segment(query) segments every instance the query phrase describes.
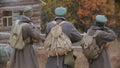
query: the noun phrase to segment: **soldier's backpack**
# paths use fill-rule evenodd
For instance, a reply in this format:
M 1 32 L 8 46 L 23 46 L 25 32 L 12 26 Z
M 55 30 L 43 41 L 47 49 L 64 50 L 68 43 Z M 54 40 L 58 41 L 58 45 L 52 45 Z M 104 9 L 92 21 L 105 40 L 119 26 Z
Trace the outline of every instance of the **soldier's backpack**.
M 44 47 L 45 48 L 50 56 L 58 56 L 65 55 L 70 51 L 72 50 L 71 45 L 72 47 L 72 44 L 70 40 L 67 35 L 63 33 L 61 25 L 65 23 L 65 21 L 60 22 L 62 23 L 57 24 L 56 21 L 51 22 L 56 25 L 55 26 L 51 28 L 51 29 L 46 39 L 45 38 Z
M 0 46 L 0 64 L 8 63 L 6 62 L 9 61 L 10 56 L 9 55 L 8 50 L 4 49 L 6 48 L 2 46 Z
M 18 49 L 23 49 L 25 45 L 25 41 L 23 40 L 22 33 L 22 26 L 26 25 L 27 24 L 29 23 L 25 23 L 19 24 L 19 22 L 16 22 L 13 26 L 11 30 L 10 37 L 10 44 L 13 48 Z
M 90 36 L 89 34 L 89 30 L 86 35 L 84 35 L 81 41 L 81 45 L 83 50 L 83 53 L 87 59 L 97 59 L 99 56 L 102 50 L 102 47 L 99 47 L 96 43 L 96 38 L 97 34 L 101 31 L 97 30 L 96 31 L 93 36 Z

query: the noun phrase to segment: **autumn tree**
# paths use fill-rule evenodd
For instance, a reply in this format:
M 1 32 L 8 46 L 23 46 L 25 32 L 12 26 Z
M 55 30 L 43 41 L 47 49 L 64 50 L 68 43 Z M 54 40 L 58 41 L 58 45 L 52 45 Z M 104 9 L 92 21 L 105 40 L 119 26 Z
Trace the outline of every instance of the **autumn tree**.
M 52 20 L 54 20 L 55 17 L 54 10 L 56 7 L 61 6 L 66 7 L 68 12 L 66 15 L 67 20 L 68 20 L 74 23 L 78 23 L 76 22 L 79 21 L 79 18 L 76 12 L 77 12 L 79 4 L 77 3 L 80 1 L 75 0 L 77 1 L 71 0 L 42 0 L 47 3 L 45 6 L 41 6 L 40 8 L 41 12 L 41 17 L 43 32 L 46 24 L 47 23 Z M 77 28 L 77 25 L 76 26 Z
M 109 25 L 113 25 L 115 23 L 114 14 L 114 5 L 113 1 L 108 0 L 110 1 L 106 0 L 90 0 L 92 1 L 84 0 L 80 0 L 79 3 L 79 9 L 77 13 L 78 13 L 80 19 L 81 17 L 83 24 L 85 24 L 89 29 L 89 26 L 95 22 L 95 16 L 99 14 L 103 14 L 107 16 L 109 20 Z
M 45 24 L 50 21 L 54 19 L 55 18 L 54 9 L 59 6 L 62 6 L 67 8 L 68 9 L 68 13 L 66 15 L 67 20 L 72 22 L 78 30 L 83 32 L 86 31 L 87 31 L 87 30 L 91 24 L 94 24 L 95 20 L 95 16 L 98 14 L 103 14 L 107 16 L 109 20 L 109 21 L 108 25 L 110 26 L 114 24 L 115 24 L 114 8 L 114 1 L 112 0 L 42 0 L 48 4 L 46 6 L 42 6 L 41 9 L 41 18 L 43 23 L 42 23 L 43 25 L 42 26 L 44 29 Z
M 115 0 L 115 12 L 116 20 L 115 29 L 117 36 L 118 34 L 118 38 L 120 41 L 120 0 Z

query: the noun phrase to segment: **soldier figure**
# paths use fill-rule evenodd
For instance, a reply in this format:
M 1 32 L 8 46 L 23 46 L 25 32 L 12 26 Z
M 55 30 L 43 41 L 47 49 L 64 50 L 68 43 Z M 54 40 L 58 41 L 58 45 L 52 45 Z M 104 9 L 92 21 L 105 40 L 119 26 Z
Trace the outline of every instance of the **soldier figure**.
M 115 40 L 116 36 L 114 32 L 109 28 L 105 26 L 105 25 L 108 21 L 106 17 L 103 15 L 97 15 L 96 18 L 96 24 L 90 27 L 89 29 L 89 33 L 90 35 L 94 35 L 94 34 L 96 30 L 100 30 L 101 31 L 97 34 L 96 39 L 96 43 L 99 47 L 103 46 L 103 48 L 102 52 L 99 57 L 95 60 L 92 60 L 92 62 L 89 62 L 89 68 L 111 68 L 110 61 L 109 59 L 107 50 L 109 46 L 108 43 L 109 42 Z
M 63 7 L 57 7 L 55 10 L 55 14 L 57 15 L 55 19 L 53 20 L 56 21 L 57 24 L 62 23 L 60 22 L 64 21 L 66 22 L 61 25 L 62 29 L 63 32 L 68 36 L 72 43 L 79 41 L 83 38 L 82 37 L 80 34 L 71 22 L 66 21 L 66 18 L 64 17 L 67 11 L 67 9 Z M 57 61 L 57 56 L 49 56 L 47 60 L 46 67 L 47 68 L 74 68 L 74 62 L 75 60 L 73 55 L 73 51 L 71 52 L 70 52 L 66 55 L 59 56 L 58 60 L 60 61 Z M 51 29 L 55 24 L 51 23 L 54 21 L 50 22 L 47 24 L 46 31 L 46 37 L 48 35 Z M 66 58 L 65 57 L 67 56 L 70 55 L 70 57 L 73 57 L 71 58 L 68 59 L 70 60 L 66 61 L 69 63 L 65 63 Z M 59 63 L 59 65 L 56 64 Z
M 32 14 L 33 12 L 31 7 L 27 7 L 26 9 L 25 7 L 24 15 L 20 16 L 20 19 L 18 23 L 20 24 L 24 23 L 28 23 L 26 25 L 22 26 L 22 36 L 23 40 L 27 40 L 25 39 L 29 38 L 29 41 L 25 42 L 25 44 L 24 48 L 20 50 L 18 49 L 14 49 L 14 52 L 10 60 L 10 66 L 8 67 L 13 68 L 39 68 L 39 66 L 35 52 L 32 45 L 33 45 L 34 41 L 33 43 L 33 39 L 36 40 L 44 40 L 44 38 L 40 35 L 40 31 L 39 33 L 37 29 L 36 31 L 35 25 L 34 27 L 31 23 L 32 22 L 30 18 L 28 17 L 32 16 Z

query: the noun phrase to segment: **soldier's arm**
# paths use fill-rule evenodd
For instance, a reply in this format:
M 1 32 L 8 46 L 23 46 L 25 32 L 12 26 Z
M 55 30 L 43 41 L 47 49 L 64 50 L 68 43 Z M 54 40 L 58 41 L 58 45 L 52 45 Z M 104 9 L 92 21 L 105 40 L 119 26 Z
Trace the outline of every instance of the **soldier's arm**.
M 99 35 L 100 35 L 100 37 L 109 42 L 110 41 L 112 41 L 116 39 L 116 35 L 115 34 L 112 30 L 107 30 L 109 31 L 101 31 Z
M 44 40 L 45 39 L 43 35 L 32 25 L 29 25 L 28 32 L 30 33 L 28 33 L 33 39 L 38 40 Z
M 81 40 L 83 36 L 80 34 L 74 26 L 75 25 L 71 24 L 71 31 L 70 38 L 72 42 L 72 43 L 77 42 Z
M 53 26 L 54 25 L 50 22 L 49 22 L 46 27 L 45 32 L 46 36 L 46 38 L 48 34 Z

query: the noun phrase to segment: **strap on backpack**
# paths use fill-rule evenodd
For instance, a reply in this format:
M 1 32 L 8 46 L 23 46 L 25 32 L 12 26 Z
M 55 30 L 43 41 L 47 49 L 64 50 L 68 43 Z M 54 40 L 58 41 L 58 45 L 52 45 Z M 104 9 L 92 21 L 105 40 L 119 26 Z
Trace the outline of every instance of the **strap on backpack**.
M 57 24 L 57 22 L 55 21 L 51 22 L 56 25 L 54 26 L 59 25 L 60 26 L 66 22 L 64 21 L 63 21 Z
M 94 34 L 93 33 L 93 37 L 96 37 L 97 36 L 99 32 L 102 32 L 100 30 L 96 30 Z M 88 30 L 87 33 L 88 35 L 90 32 L 90 30 Z
M 102 32 L 100 30 L 96 30 L 93 36 L 94 37 L 95 37 L 99 34 L 98 33 Z

